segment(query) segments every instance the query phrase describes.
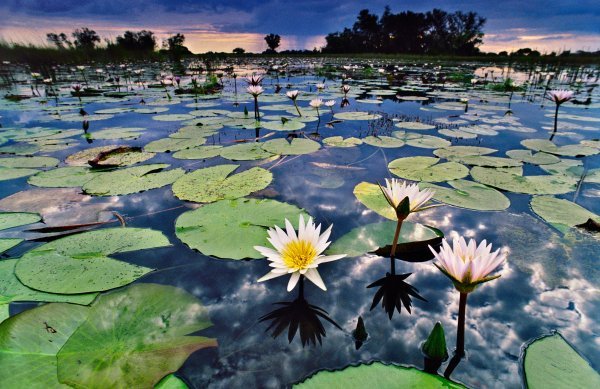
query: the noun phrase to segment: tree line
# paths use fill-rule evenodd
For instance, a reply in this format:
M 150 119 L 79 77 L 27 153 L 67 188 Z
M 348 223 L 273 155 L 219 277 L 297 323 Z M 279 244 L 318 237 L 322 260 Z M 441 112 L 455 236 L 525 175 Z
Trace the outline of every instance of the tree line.
M 479 46 L 484 35 L 483 29 L 486 19 L 473 12 L 464 12 L 458 11 L 451 13 L 438 9 L 434 9 L 425 13 L 408 11 L 393 13 L 387 5 L 380 17 L 366 9 L 360 11 L 355 22 L 351 28 L 346 27 L 340 32 L 329 33 L 326 37 L 326 46 L 321 50 L 325 53 L 392 53 L 425 54 L 473 55 L 479 54 Z

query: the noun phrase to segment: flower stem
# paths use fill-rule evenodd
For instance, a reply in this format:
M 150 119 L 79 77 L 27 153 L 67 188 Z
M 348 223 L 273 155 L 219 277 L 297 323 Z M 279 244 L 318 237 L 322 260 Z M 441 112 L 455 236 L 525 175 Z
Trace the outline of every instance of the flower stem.
M 464 341 L 466 308 L 468 293 L 460 292 L 459 309 L 457 329 L 457 334 L 456 355 L 463 357 L 465 353 Z
M 554 122 L 554 126 L 553 131 L 551 135 L 549 140 L 552 141 L 557 131 L 557 125 L 558 113 L 560 104 L 557 104 L 556 106 Z
M 403 219 L 399 219 L 397 223 L 390 254 L 391 268 L 391 274 L 394 275 L 395 273 L 395 257 L 397 246 L 397 244 L 399 237 L 403 221 Z
M 297 111 L 299 116 L 302 117 L 302 115 L 297 104 L 295 100 L 294 101 L 294 105 Z

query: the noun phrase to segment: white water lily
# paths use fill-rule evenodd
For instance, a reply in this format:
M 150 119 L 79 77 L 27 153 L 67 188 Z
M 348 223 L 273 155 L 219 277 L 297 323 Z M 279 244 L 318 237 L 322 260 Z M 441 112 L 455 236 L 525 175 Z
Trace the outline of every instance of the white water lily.
M 264 91 L 264 90 L 261 86 L 257 85 L 251 85 L 247 87 L 247 92 L 253 96 L 256 97 L 263 93 Z
M 347 94 L 350 90 L 351 89 L 349 85 L 342 85 L 341 89 L 344 94 Z
M 380 186 L 380 187 L 387 201 L 395 210 L 405 197 L 409 197 L 409 209 L 411 213 L 418 212 L 432 207 L 437 205 L 425 206 L 435 194 L 434 190 L 428 189 L 420 190 L 417 184 L 408 184 L 404 181 L 397 179 L 386 179 L 386 187 Z
M 261 75 L 254 75 L 253 73 L 253 75 L 246 77 L 246 81 L 249 85 L 254 86 L 259 86 L 262 82 L 264 77 Z
M 554 102 L 558 105 L 559 105 L 572 99 L 572 98 L 574 94 L 572 91 L 566 90 L 551 90 L 547 92 L 548 98 L 550 100 Z
M 294 100 L 295 101 L 299 94 L 299 91 L 297 90 L 294 90 L 286 92 L 286 96 L 292 100 Z
M 437 260 L 437 262 L 433 264 L 448 277 L 452 280 L 457 290 L 463 293 L 470 293 L 480 284 L 500 277 L 500 275 L 489 275 L 506 261 L 506 255 L 498 250 L 492 252 L 492 245 L 483 240 L 478 246 L 474 239 L 470 239 L 468 245 L 463 237 L 453 239 L 452 248 L 444 238 L 440 250 L 438 253 L 430 246 L 429 247 Z
M 324 105 L 331 108 L 332 107 L 336 104 L 336 101 L 334 100 L 331 100 L 324 102 Z
M 318 83 L 317 82 L 316 87 L 319 90 L 323 90 L 325 88 L 325 84 L 323 83 Z
M 318 98 L 310 101 L 309 104 L 310 106 L 316 109 L 320 108 L 323 104 L 323 100 Z
M 285 231 L 276 226 L 268 230 L 268 240 L 275 249 L 259 246 L 253 247 L 268 259 L 273 270 L 258 280 L 260 282 L 289 274 L 291 275 L 287 288 L 288 292 L 294 288 L 302 275 L 323 290 L 327 290 L 325 285 L 317 269 L 320 264 L 342 259 L 347 254 L 335 255 L 321 255 L 330 244 L 328 240 L 332 229 L 332 225 L 321 234 L 321 225 L 315 226 L 311 217 L 305 224 L 303 216 L 300 214 L 298 235 L 290 222 L 285 220 Z

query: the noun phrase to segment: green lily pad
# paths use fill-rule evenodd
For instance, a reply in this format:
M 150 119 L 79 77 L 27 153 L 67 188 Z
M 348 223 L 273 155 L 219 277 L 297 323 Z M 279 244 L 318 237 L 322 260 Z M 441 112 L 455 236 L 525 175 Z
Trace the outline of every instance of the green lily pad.
M 181 289 L 170 286 L 151 284 L 138 284 L 115 292 L 103 295 L 92 305 L 86 319 L 72 334 L 57 354 L 58 378 L 60 382 L 75 387 L 100 387 L 149 388 L 157 383 L 167 374 L 178 370 L 191 353 L 199 349 L 218 346 L 216 340 L 200 336 L 188 336 L 212 326 L 207 311 L 194 296 Z
M 591 219 L 600 223 L 600 216 L 570 201 L 564 199 L 560 199 L 550 196 L 536 196 L 531 199 L 530 205 L 533 211 L 539 216 L 547 222 L 554 225 L 573 227 L 584 223 Z
M 184 170 L 180 168 L 168 170 L 163 170 L 171 165 L 166 164 L 150 164 L 116 170 L 97 175 L 83 185 L 84 193 L 100 196 L 122 195 L 136 193 L 148 190 L 159 188 L 173 183 L 185 174 Z
M 477 134 L 461 130 L 449 129 L 439 129 L 438 133 L 452 138 L 467 139 L 473 139 L 477 138 Z
M 396 131 L 391 134 L 395 137 L 400 139 L 410 146 L 421 148 L 437 149 L 451 146 L 451 142 L 439 137 L 434 136 L 415 133 L 411 133 L 404 131 Z
M 3 385 L 15 388 L 25 387 L 30 388 L 66 388 L 67 386 L 60 383 L 57 376 L 57 354 L 72 334 L 84 321 L 89 311 L 88 307 L 62 303 L 53 303 L 32 309 L 7 319 L 0 325 L 0 373 L 4 376 Z
M 22 143 L 16 143 L 9 145 L 0 147 L 0 154 L 10 154 L 27 156 L 28 155 L 32 155 L 40 151 L 40 147 L 36 144 Z
M 30 224 L 35 223 L 41 220 L 40 215 L 36 213 L 22 212 L 0 212 L 0 230 L 3 230 L 11 228 Z
M 108 146 L 101 146 L 83 150 L 69 156 L 65 162 L 72 166 L 90 166 L 90 161 L 92 161 L 99 165 L 112 166 L 127 166 L 143 162 L 155 156 L 156 154 L 142 151 L 138 148 L 133 148 L 123 145 L 110 145 Z
M 263 149 L 261 143 L 255 142 L 250 142 L 246 143 L 242 143 L 229 146 L 222 148 L 220 154 L 224 158 L 236 161 L 255 160 L 264 159 L 273 156 L 273 154 Z
M 0 166 L 0 181 L 5 181 L 29 176 L 35 174 L 40 171 L 36 169 L 14 168 L 8 168 Z
M 186 138 L 177 138 L 167 137 L 149 143 L 143 148 L 147 152 L 173 152 L 177 151 L 191 148 L 203 145 L 206 143 L 206 139 L 204 137 Z
M 419 156 L 417 157 L 408 157 L 396 159 L 389 163 L 388 167 L 393 174 L 402 178 L 415 181 L 420 181 L 437 182 L 454 180 L 466 177 L 469 173 L 469 169 L 460 163 L 455 162 L 437 163 L 441 160 L 439 158 Z
M 173 184 L 173 191 L 175 196 L 183 200 L 206 203 L 214 202 L 219 200 L 239 198 L 265 188 L 269 185 L 273 177 L 272 173 L 262 168 L 256 167 L 246 170 L 240 173 L 231 175 L 240 165 L 230 164 L 225 164 L 207 168 L 199 169 L 184 175 Z
M 153 389 L 189 389 L 188 385 L 180 378 L 173 374 L 169 374 L 160 381 Z
M 329 146 L 334 147 L 342 147 L 346 148 L 351 147 L 355 147 L 362 144 L 364 142 L 359 139 L 354 137 L 344 138 L 341 136 L 334 136 L 328 137 L 323 139 L 323 143 Z
M 9 259 L 0 261 L 0 304 L 6 304 L 17 301 L 55 302 L 67 302 L 75 304 L 86 305 L 90 304 L 96 297 L 97 293 L 77 294 L 73 295 L 65 294 L 47 293 L 32 289 L 22 284 L 17 278 L 14 271 L 18 259 Z
M 334 114 L 334 118 L 342 120 L 373 120 L 380 119 L 382 115 L 373 113 L 358 111 L 354 112 L 341 112 Z
M 300 383 L 293 386 L 294 388 L 303 389 L 326 389 L 333 388 L 356 389 L 371 387 L 376 388 L 396 388 L 400 387 L 409 389 L 420 389 L 424 388 L 431 389 L 457 389 L 466 387 L 448 380 L 440 376 L 427 373 L 412 367 L 405 367 L 393 365 L 387 365 L 380 362 L 374 362 L 369 364 L 361 364 L 357 366 L 349 366 L 341 370 L 334 371 L 326 370 L 320 371 L 306 379 Z
M 434 125 L 418 122 L 399 122 L 395 124 L 396 127 L 409 130 L 431 130 L 436 128 L 436 126 Z
M 256 245 L 270 247 L 267 238 L 267 229 L 277 225 L 283 228 L 286 218 L 296 226 L 300 214 L 309 217 L 303 210 L 293 205 L 268 199 L 259 199 L 239 198 L 241 199 L 219 201 L 182 214 L 176 221 L 176 234 L 178 238 L 191 248 L 199 251 L 204 254 L 226 259 L 262 258 L 261 254 L 252 247 Z
M 120 139 L 136 139 L 141 136 L 145 129 L 146 128 L 141 128 L 131 127 L 133 128 L 125 127 L 115 127 L 111 128 L 108 128 L 97 131 L 93 131 L 91 134 L 93 139 L 117 140 Z
M 309 154 L 318 151 L 321 147 L 319 143 L 309 139 L 297 138 L 292 139 L 291 142 L 282 138 L 278 138 L 263 143 L 262 148 L 267 151 L 273 154 L 286 155 L 296 155 Z
M 178 151 L 172 155 L 177 159 L 197 159 L 199 160 L 212 158 L 220 155 L 221 151 L 223 147 L 216 145 L 212 145 L 208 146 L 200 146 L 193 148 Z
M 429 183 L 422 183 L 418 186 L 422 188 L 432 188 L 435 192 L 434 199 L 443 203 L 462 208 L 486 211 L 498 211 L 506 209 L 510 206 L 510 200 L 503 194 L 495 189 L 485 185 L 470 181 L 464 180 L 455 180 L 447 182 L 452 188 L 444 187 Z
M 509 150 L 505 153 L 509 157 L 522 162 L 537 165 L 547 165 L 554 164 L 560 162 L 560 158 L 559 158 L 554 155 L 543 152 L 539 152 L 534 154 L 531 150 Z
M 517 193 L 536 194 L 542 195 L 545 194 L 562 194 L 571 192 L 575 190 L 577 181 L 566 176 L 554 175 L 524 176 L 513 173 L 509 171 L 504 171 L 497 169 L 476 166 L 472 168 L 470 173 L 474 180 L 489 186 L 508 191 Z
M 470 156 L 474 156 L 485 155 L 493 153 L 498 150 L 484 147 L 472 146 L 451 146 L 436 150 L 433 152 L 437 157 L 444 158 L 450 160 L 461 157 Z
M 133 228 L 109 228 L 98 230 L 90 231 L 65 237 L 40 246 L 24 254 L 17 263 L 15 273 L 21 282 L 30 288 L 51 293 L 76 294 L 103 291 L 129 284 L 152 270 L 145 267 L 129 264 L 109 257 L 109 255 L 159 247 L 165 247 L 170 245 L 168 239 L 160 232 L 149 229 Z
M 469 156 L 455 157 L 449 157 L 450 160 L 461 163 L 466 165 L 501 168 L 518 167 L 522 166 L 522 162 L 511 158 L 506 158 L 483 155 L 467 155 Z
M 20 243 L 24 241 L 23 239 L 11 238 L 0 238 L 0 254 L 1 254 L 20 244 Z
M 275 121 L 260 121 L 260 127 L 268 130 L 277 131 L 295 131 L 303 128 L 307 125 L 301 121 L 293 120 L 288 120 L 284 123 L 280 120 Z
M 39 156 L 37 157 L 20 157 L 4 158 L 0 158 L 0 167 L 13 168 L 37 168 L 54 167 L 58 165 L 60 161 L 58 159 L 50 157 L 43 157 Z
M 158 121 L 163 121 L 167 122 L 180 121 L 190 120 L 195 118 L 195 116 L 187 114 L 164 114 L 160 115 L 157 115 L 152 117 L 153 120 Z
M 365 144 L 377 147 L 390 148 L 395 148 L 404 146 L 405 142 L 402 140 L 395 137 L 385 136 L 368 136 L 362 139 Z
M 389 204 L 385 198 L 379 186 L 375 184 L 367 182 L 361 182 L 355 186 L 353 192 L 356 197 L 363 205 L 384 217 L 391 220 L 397 220 L 396 212 Z
M 331 245 L 326 251 L 326 255 L 342 254 L 346 254 L 350 257 L 355 257 L 370 253 L 374 253 L 392 244 L 397 223 L 392 221 L 384 221 L 354 228 L 334 242 Z M 417 223 L 404 221 L 402 225 L 401 232 L 398 241 L 397 252 L 398 256 L 409 253 L 417 249 L 424 249 L 428 251 L 428 245 L 433 245 L 440 242 L 443 237 L 443 233 L 437 229 Z
M 58 188 L 81 187 L 88 182 L 97 176 L 103 174 L 107 170 L 100 170 L 77 166 L 70 166 L 37 173 L 28 179 L 28 184 L 40 187 Z
M 525 386 L 532 389 L 557 388 L 600 388 L 600 376 L 581 355 L 568 344 L 560 334 L 555 333 L 535 340 L 525 348 L 522 358 Z
M 575 144 L 562 146 L 558 146 L 549 140 L 541 139 L 526 139 L 520 142 L 523 146 L 536 151 L 540 151 L 556 155 L 576 157 L 594 155 L 600 153 L 600 150 L 598 149 L 580 144 Z

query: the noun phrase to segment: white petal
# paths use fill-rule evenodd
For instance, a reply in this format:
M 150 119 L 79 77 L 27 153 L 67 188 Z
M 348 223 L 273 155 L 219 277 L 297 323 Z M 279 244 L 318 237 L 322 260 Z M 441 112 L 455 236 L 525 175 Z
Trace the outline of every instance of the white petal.
M 294 289 L 300 278 L 300 274 L 298 272 L 294 272 L 293 274 L 292 272 L 290 279 L 288 283 L 287 290 L 289 292 Z
M 308 279 L 320 288 L 325 291 L 327 290 L 327 289 L 320 275 L 316 269 L 311 268 L 310 270 L 309 268 L 305 274 L 306 278 Z
M 259 279 L 258 278 L 258 282 L 262 282 L 268 280 L 284 275 L 286 273 L 276 273 L 273 271 L 271 271 Z

